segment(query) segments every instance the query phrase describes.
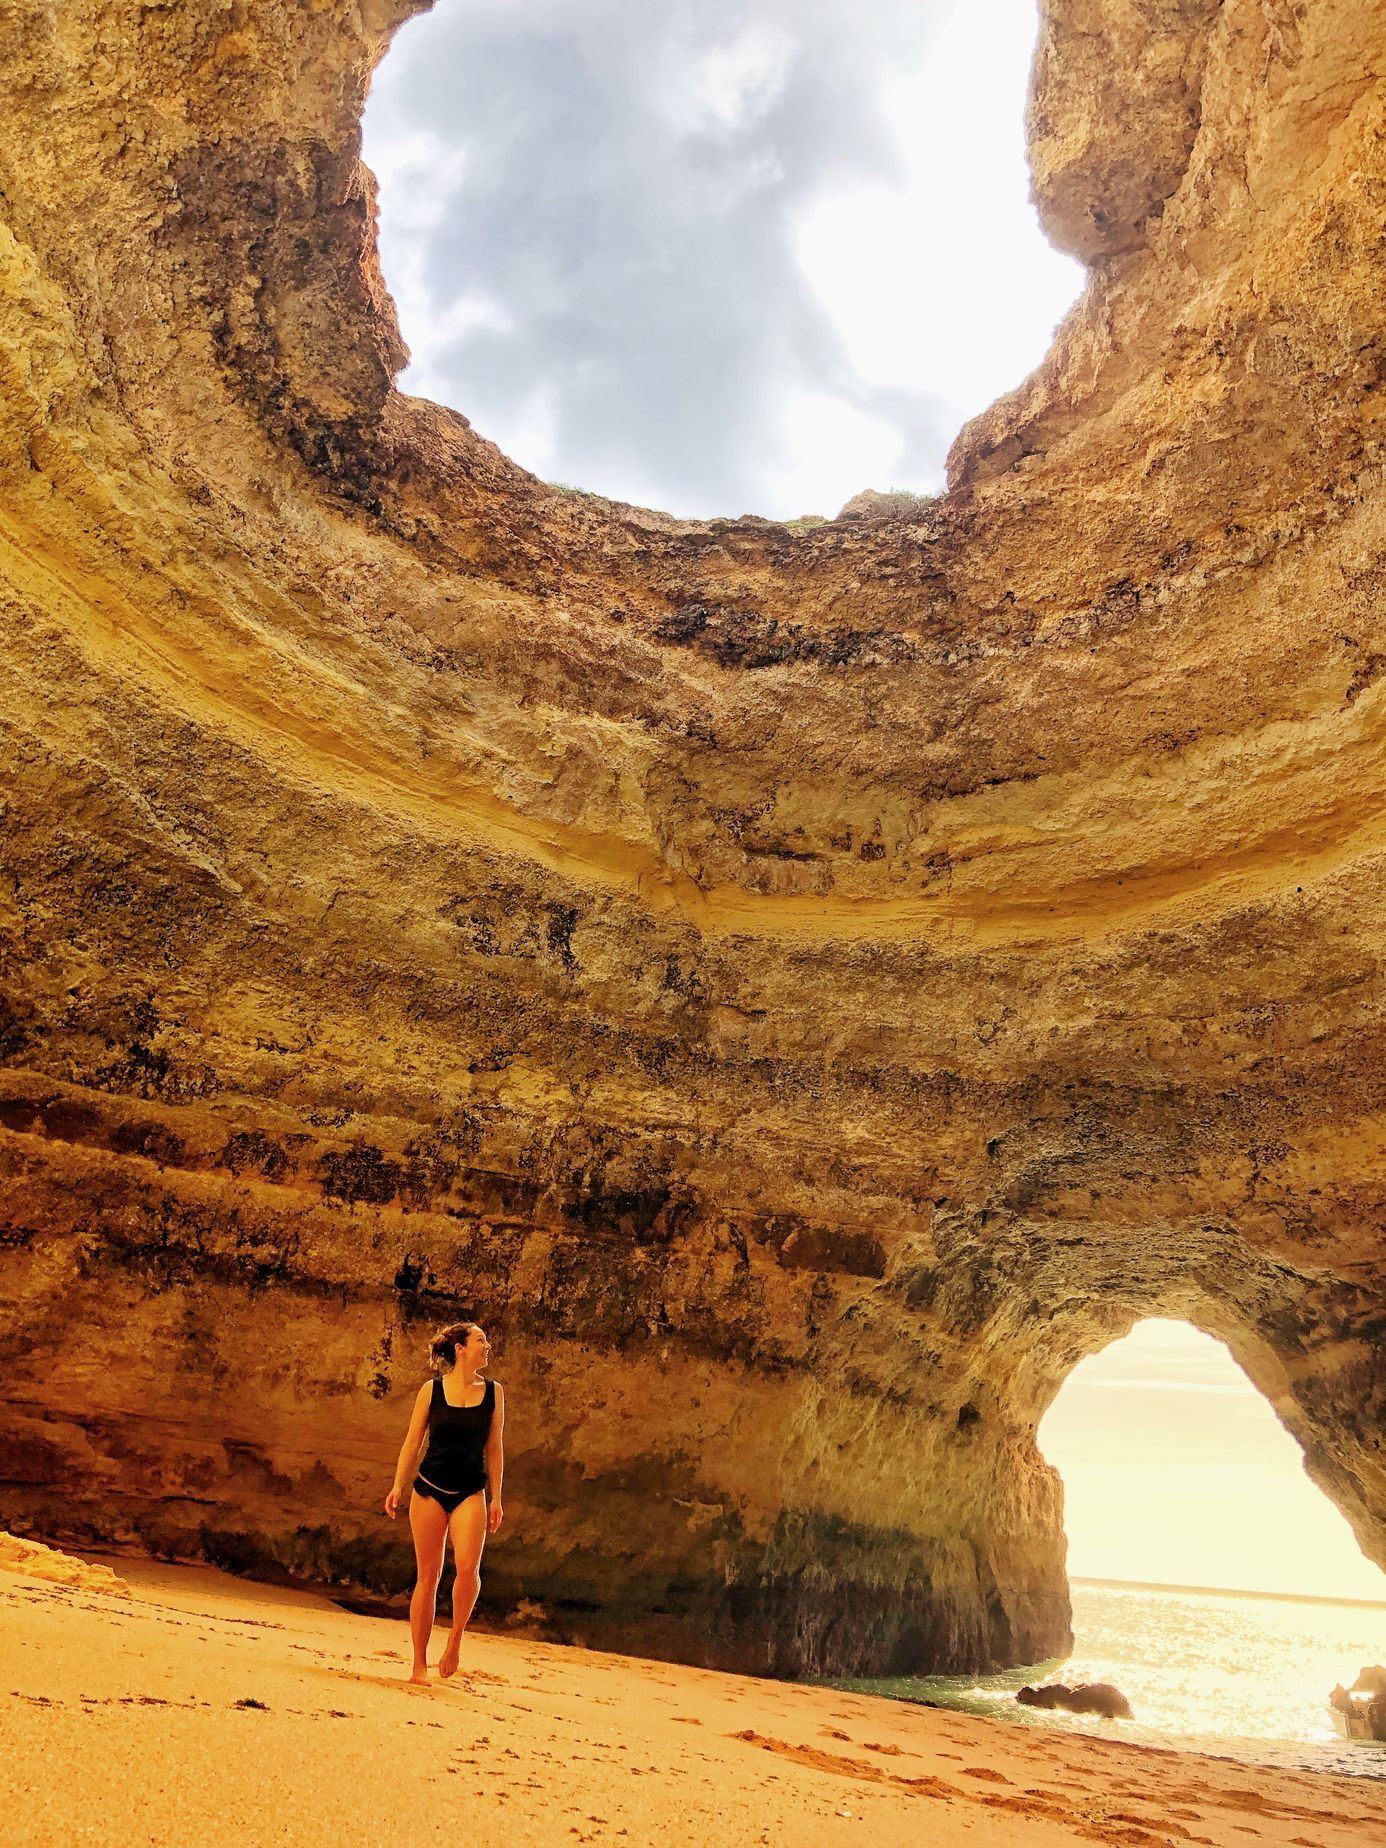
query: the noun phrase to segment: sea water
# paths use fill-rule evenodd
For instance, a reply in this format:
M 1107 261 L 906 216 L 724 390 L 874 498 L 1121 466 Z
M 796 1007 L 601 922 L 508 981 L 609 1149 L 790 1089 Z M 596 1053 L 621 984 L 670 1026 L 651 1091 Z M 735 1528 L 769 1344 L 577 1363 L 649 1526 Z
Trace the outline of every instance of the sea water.
M 1010 1720 L 1023 1725 L 1084 1731 L 1152 1746 L 1195 1750 L 1278 1766 L 1386 1778 L 1386 1744 L 1347 1743 L 1335 1731 L 1325 1700 L 1336 1682 L 1349 1687 L 1365 1664 L 1386 1663 L 1386 1607 L 1260 1597 L 1247 1594 L 1073 1582 L 1074 1653 L 1069 1657 L 990 1677 L 933 1677 L 851 1682 L 854 1688 Z M 1134 1719 L 1120 1722 L 1019 1706 L 1014 1695 L 1023 1684 L 1047 1681 L 1114 1683 L 1129 1699 Z

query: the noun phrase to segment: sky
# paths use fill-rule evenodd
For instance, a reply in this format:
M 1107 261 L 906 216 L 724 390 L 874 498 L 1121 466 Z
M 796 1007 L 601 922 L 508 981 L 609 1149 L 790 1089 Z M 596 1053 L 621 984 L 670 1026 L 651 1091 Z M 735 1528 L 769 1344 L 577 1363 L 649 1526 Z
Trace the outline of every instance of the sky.
M 404 26 L 377 74 L 365 116 L 364 157 L 379 179 L 382 262 L 413 357 L 401 387 L 448 404 L 540 477 L 689 516 L 831 514 L 863 487 L 938 490 L 948 446 L 962 424 L 1037 365 L 1084 272 L 1046 244 L 1029 200 L 1022 113 L 1038 15 L 1028 0 L 658 0 L 439 0 L 434 10 Z
M 1075 1368 L 1039 1427 L 1039 1447 L 1064 1478 L 1070 1575 L 1386 1601 L 1386 1575 L 1364 1558 L 1346 1521 L 1305 1475 L 1298 1447 L 1221 1343 L 1184 1323 L 1152 1318 Z

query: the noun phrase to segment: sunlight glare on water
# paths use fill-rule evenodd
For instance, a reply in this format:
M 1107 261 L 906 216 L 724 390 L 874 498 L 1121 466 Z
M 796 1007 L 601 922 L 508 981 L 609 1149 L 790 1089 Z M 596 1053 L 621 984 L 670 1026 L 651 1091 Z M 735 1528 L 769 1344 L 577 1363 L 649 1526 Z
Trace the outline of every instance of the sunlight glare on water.
M 1286 1767 L 1386 1777 L 1386 1746 L 1342 1741 L 1324 1703 L 1335 1682 L 1350 1684 L 1366 1664 L 1386 1662 L 1386 1606 L 1370 1608 L 1199 1592 L 1074 1584 L 1073 1589 L 1075 1648 L 1071 1658 L 983 1679 L 945 1677 L 852 1683 L 856 1687 L 1047 1727 L 1082 1731 L 1141 1744 L 1206 1751 Z M 1020 1707 L 1013 1698 L 1020 1685 L 1048 1680 L 1112 1682 L 1129 1698 L 1134 1717 L 1129 1723 Z

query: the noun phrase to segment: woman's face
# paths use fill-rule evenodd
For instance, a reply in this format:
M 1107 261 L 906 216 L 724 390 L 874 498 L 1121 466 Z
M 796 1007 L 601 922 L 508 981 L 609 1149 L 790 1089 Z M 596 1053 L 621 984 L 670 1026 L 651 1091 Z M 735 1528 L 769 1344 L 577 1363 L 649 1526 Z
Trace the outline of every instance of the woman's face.
M 484 1331 L 479 1327 L 473 1326 L 464 1345 L 458 1349 L 458 1358 L 466 1363 L 469 1368 L 476 1371 L 484 1370 L 490 1359 L 490 1343 Z

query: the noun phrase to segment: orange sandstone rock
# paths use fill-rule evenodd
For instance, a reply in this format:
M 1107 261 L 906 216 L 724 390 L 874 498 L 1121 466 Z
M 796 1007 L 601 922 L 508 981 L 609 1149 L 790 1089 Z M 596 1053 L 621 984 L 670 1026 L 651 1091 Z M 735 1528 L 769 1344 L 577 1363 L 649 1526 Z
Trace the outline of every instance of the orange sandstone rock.
M 37 1542 L 0 1531 L 0 1570 L 88 1592 L 102 1592 L 126 1597 L 130 1596 L 128 1586 L 112 1569 L 95 1562 L 81 1560 Z
M 1053 1654 L 1068 1634 L 1059 1483 L 1035 1451 L 1035 1425 L 1073 1364 L 1148 1313 L 1185 1317 L 1229 1342 L 1373 1557 L 1384 1562 L 1382 828 L 1386 759 L 1380 247 L 1386 15 L 1338 0 L 1303 10 L 1251 0 L 1051 0 L 1031 111 L 1037 192 L 1051 232 L 1091 263 L 1089 286 L 1038 373 L 959 437 L 948 496 L 917 511 L 793 530 L 758 520 L 693 523 L 544 487 L 447 412 L 394 391 L 403 351 L 379 273 L 357 126 L 367 83 L 407 2 L 135 7 L 63 0 L 0 39 L 0 534 L 5 790 L 0 888 L 0 1318 L 8 1390 L 0 1421 L 0 1514 L 57 1538 L 107 1537 L 396 1591 L 412 1576 L 405 1539 L 379 1512 L 433 1320 L 483 1316 L 511 1395 L 510 1533 L 487 1557 L 492 1609 L 541 1604 L 555 1633 L 776 1672 L 978 1668 Z

